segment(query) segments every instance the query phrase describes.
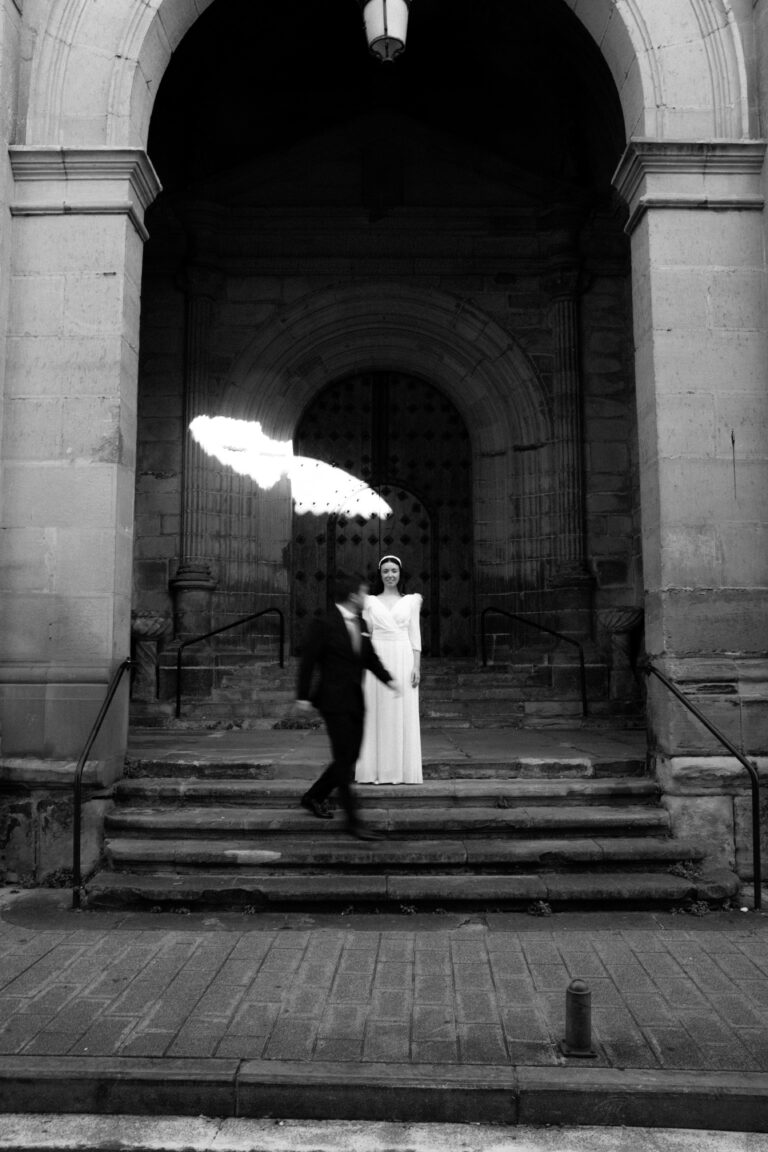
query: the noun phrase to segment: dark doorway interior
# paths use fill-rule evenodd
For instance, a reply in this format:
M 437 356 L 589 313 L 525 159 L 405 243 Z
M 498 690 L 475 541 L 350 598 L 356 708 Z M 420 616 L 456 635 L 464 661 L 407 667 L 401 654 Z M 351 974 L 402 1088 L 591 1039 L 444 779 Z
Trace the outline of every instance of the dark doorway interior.
M 323 460 L 359 477 L 378 491 L 394 510 L 386 520 L 307 515 L 295 516 L 292 552 L 293 617 L 297 643 L 309 619 L 327 608 L 328 574 L 338 568 L 374 575 L 380 555 L 391 552 L 401 557 L 409 578 L 408 589 L 423 595 L 422 637 L 425 655 L 464 656 L 473 654 L 472 587 L 471 449 L 465 424 L 452 403 L 432 384 L 405 374 L 378 372 L 358 375 L 333 384 L 323 390 L 303 415 L 294 440 L 296 453 Z
M 218 173 L 270 155 L 278 158 L 298 143 L 373 114 L 400 114 L 492 158 L 503 159 L 526 171 L 592 190 L 609 180 L 624 143 L 623 121 L 613 81 L 597 46 L 563 0 L 473 0 L 420 0 L 411 7 L 407 50 L 395 64 L 383 66 L 367 52 L 359 7 L 353 0 L 319 3 L 315 0 L 283 0 L 271 5 L 250 0 L 216 0 L 194 24 L 173 56 L 160 86 L 150 129 L 149 152 L 169 198 Z M 372 138 L 369 169 L 375 200 L 388 199 L 393 191 L 390 168 Z

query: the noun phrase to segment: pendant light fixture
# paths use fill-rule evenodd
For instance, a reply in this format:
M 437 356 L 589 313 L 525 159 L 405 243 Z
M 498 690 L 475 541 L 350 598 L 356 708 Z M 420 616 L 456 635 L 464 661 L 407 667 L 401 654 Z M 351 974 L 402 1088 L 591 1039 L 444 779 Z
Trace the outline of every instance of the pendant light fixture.
M 404 50 L 406 39 L 410 4 L 412 0 L 360 0 L 368 45 L 373 54 L 382 61 L 392 61 Z

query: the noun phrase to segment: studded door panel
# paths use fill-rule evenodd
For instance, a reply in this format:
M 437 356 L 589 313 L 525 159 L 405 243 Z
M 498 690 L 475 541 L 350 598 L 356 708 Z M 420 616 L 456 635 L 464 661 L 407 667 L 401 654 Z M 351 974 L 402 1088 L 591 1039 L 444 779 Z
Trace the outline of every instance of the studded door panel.
M 295 516 L 292 554 L 294 646 L 300 646 L 301 635 L 310 618 L 327 610 L 327 574 L 337 568 L 373 574 L 379 556 L 389 552 L 399 555 L 409 576 L 408 590 L 423 594 L 422 637 L 425 654 L 466 655 L 473 652 L 471 605 L 472 537 L 470 507 L 470 449 L 467 431 L 456 409 L 437 389 L 422 380 L 395 373 L 374 373 L 343 380 L 324 389 L 301 419 L 295 440 L 296 452 L 337 465 L 375 487 L 394 510 L 387 520 L 306 515 Z

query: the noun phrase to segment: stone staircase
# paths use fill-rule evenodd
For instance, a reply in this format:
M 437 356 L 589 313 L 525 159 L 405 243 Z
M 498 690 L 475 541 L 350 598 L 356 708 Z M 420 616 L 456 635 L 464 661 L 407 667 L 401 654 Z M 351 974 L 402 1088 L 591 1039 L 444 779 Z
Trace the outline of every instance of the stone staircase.
M 341 812 L 331 821 L 319 821 L 299 806 L 299 798 L 319 770 L 318 758 L 295 752 L 283 757 L 194 756 L 194 751 L 154 757 L 149 749 L 129 760 L 106 823 L 105 868 L 89 880 L 86 899 L 90 906 L 224 907 L 259 910 L 293 908 L 401 909 L 463 907 L 540 909 L 576 906 L 644 907 L 726 899 L 739 889 L 736 875 L 706 872 L 706 844 L 671 839 L 667 812 L 660 802 L 657 784 L 646 776 L 644 758 L 631 750 L 617 756 L 563 752 L 553 755 L 515 755 L 499 732 L 488 756 L 478 744 L 472 757 L 426 756 L 422 786 L 366 786 L 360 789 L 365 819 L 387 834 L 384 840 L 363 843 L 344 833 Z
M 517 652 L 512 663 L 483 666 L 473 659 L 425 658 L 420 693 L 422 727 L 573 727 L 582 721 L 582 709 L 579 670 L 571 647 L 535 647 Z M 244 652 L 229 651 L 191 656 L 195 662 L 185 668 L 183 681 L 182 718 L 198 723 L 243 725 L 252 728 L 267 728 L 286 716 L 295 697 L 296 658 L 288 658 L 284 667 Z M 175 666 L 168 656 L 167 666 L 161 669 L 161 698 L 158 702 L 132 704 L 132 721 L 137 725 L 161 727 L 173 722 L 173 697 L 175 693 Z M 607 699 L 608 668 L 595 660 L 585 666 L 590 718 L 616 716 Z

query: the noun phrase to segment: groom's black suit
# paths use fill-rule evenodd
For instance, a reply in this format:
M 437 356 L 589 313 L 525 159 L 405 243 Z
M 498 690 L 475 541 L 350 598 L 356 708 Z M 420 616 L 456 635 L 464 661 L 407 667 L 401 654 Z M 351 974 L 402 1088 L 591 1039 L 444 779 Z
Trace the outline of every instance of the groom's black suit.
M 337 605 L 324 617 L 313 622 L 307 635 L 299 669 L 297 695 L 298 700 L 310 700 L 324 718 L 331 746 L 332 761 L 307 792 L 306 797 L 322 803 L 336 787 L 351 825 L 357 825 L 357 807 L 351 785 L 362 741 L 365 709 L 362 683 L 364 671 L 368 668 L 382 683 L 389 683 L 393 678 L 381 663 L 372 646 L 370 637 L 361 629 L 359 653 L 355 651 L 346 621 Z

